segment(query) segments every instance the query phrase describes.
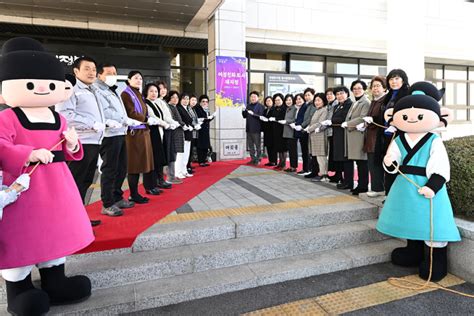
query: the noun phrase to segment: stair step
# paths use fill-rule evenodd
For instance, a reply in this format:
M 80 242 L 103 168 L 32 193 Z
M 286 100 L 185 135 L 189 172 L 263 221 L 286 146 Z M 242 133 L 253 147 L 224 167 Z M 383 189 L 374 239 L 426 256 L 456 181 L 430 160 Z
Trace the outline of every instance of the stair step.
M 374 219 L 378 216 L 377 208 L 366 202 L 357 202 L 341 203 L 298 208 L 260 213 L 190 221 L 164 224 L 156 224 L 142 234 L 138 236 L 133 246 L 133 252 L 144 251 L 223 240 L 249 236 L 254 236 L 300 229 L 345 223 L 355 221 Z
M 70 275 L 85 274 L 91 279 L 93 289 L 107 288 L 126 284 L 158 279 L 256 262 L 311 253 L 382 240 L 388 237 L 379 233 L 375 230 L 375 220 L 364 221 L 312 228 L 264 235 L 256 237 L 244 237 L 235 239 L 163 249 L 153 251 L 123 254 L 85 257 L 81 260 L 75 260 L 66 263 L 66 273 Z M 4 285 L 0 283 L 0 304 L 5 301 Z M 34 270 L 33 279 L 39 279 L 38 274 Z
M 404 243 L 393 239 L 363 244 L 309 254 L 300 255 L 289 258 L 282 258 L 266 261 L 206 271 L 109 288 L 96 290 L 88 301 L 78 304 L 51 308 L 51 315 L 109 315 L 137 311 L 164 306 L 197 299 L 265 285 L 338 271 L 358 267 L 363 265 L 379 263 L 389 261 L 391 251 Z

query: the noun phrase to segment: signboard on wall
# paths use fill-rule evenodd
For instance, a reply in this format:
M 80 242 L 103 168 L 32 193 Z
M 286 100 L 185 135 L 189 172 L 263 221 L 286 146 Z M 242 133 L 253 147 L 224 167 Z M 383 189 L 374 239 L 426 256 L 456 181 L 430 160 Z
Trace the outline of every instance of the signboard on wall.
M 216 56 L 216 92 L 215 103 L 217 107 L 238 107 L 246 104 L 247 94 L 247 74 L 246 69 L 247 59 L 243 57 Z
M 298 93 L 302 93 L 308 86 L 316 90 L 314 91 L 324 91 L 325 84 L 325 80 L 323 76 L 309 75 L 285 74 L 279 74 L 265 73 L 265 83 L 267 94 L 271 96 L 277 93 L 281 93 L 285 95 L 289 93 L 294 95 Z

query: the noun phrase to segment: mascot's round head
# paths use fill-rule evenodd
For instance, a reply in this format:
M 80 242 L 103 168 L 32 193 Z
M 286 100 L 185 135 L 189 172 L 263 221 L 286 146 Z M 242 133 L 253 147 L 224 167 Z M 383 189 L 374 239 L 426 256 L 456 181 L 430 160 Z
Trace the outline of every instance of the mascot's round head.
M 409 133 L 425 133 L 433 130 L 439 127 L 446 126 L 452 117 L 450 110 L 444 107 L 440 107 L 439 101 L 444 96 L 444 88 L 439 90 L 432 84 L 428 82 L 417 82 L 410 87 L 408 95 L 402 98 L 395 104 L 393 108 L 388 109 L 385 113 L 385 119 L 399 130 Z
M 12 107 L 44 107 L 56 104 L 64 100 L 68 94 L 66 91 L 66 86 L 64 69 L 58 60 L 52 55 L 44 51 L 41 43 L 33 39 L 25 37 L 18 37 L 9 40 L 3 44 L 0 60 L 0 80 L 2 83 L 2 96 L 6 104 Z

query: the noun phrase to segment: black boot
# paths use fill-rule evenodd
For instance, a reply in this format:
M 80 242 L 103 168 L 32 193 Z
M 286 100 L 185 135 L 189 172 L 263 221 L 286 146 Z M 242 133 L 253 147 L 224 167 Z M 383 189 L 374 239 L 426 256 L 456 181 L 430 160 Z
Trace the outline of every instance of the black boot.
M 406 267 L 415 267 L 419 266 L 423 259 L 423 255 L 424 241 L 415 240 L 411 240 L 407 239 L 407 246 L 402 248 L 398 248 L 394 249 L 391 255 L 391 260 L 393 264 Z
M 39 269 L 41 277 L 41 283 L 42 289 L 48 293 L 51 305 L 63 305 L 81 302 L 87 299 L 91 294 L 91 281 L 85 276 L 80 275 L 71 277 L 66 277 L 64 271 L 64 263 L 62 265 Z
M 433 260 L 431 281 L 436 282 L 442 280 L 447 274 L 447 246 L 442 248 L 433 248 Z M 426 244 L 424 248 L 425 258 L 419 266 L 419 275 L 421 279 L 427 280 L 429 276 L 430 262 L 430 248 Z
M 31 280 L 31 272 L 24 280 L 16 282 L 5 281 L 6 285 L 7 299 L 8 305 L 7 310 L 11 315 L 26 316 L 37 316 L 46 314 L 49 310 L 49 299 L 47 293 L 34 287 Z

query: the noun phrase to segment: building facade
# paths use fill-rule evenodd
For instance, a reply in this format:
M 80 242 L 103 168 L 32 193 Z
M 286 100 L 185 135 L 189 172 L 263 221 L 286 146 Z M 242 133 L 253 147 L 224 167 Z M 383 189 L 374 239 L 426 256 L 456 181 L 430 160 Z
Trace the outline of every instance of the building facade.
M 161 1 L 139 0 L 132 2 L 121 0 L 113 1 L 97 0 L 93 2 L 78 0 L 59 1 L 47 0 L 11 1 L 0 2 L 0 42 L 14 36 L 26 35 L 37 38 L 68 67 L 77 56 L 90 55 L 100 62 L 111 62 L 117 65 L 120 75 L 124 76 L 132 69 L 142 70 L 146 81 L 166 80 L 172 89 L 198 94 L 209 94 L 213 109 L 216 92 L 216 56 L 247 57 L 247 85 L 242 89 L 259 91 L 262 97 L 277 92 L 298 92 L 309 86 L 321 91 L 328 87 L 342 84 L 349 85 L 355 79 L 370 80 L 373 75 L 384 75 L 393 68 L 403 68 L 407 73 L 410 81 L 427 80 L 447 89 L 441 104 L 454 110 L 454 122 L 446 129 L 441 131 L 444 138 L 474 134 L 474 42 L 470 41 L 470 30 L 474 29 L 474 3 L 458 0 L 363 0 L 359 1 L 299 0 L 293 1 L 271 0 L 191 0 Z M 241 118 L 239 106 L 221 106 L 211 129 L 212 144 L 220 159 L 242 158 L 245 154 L 245 122 Z

